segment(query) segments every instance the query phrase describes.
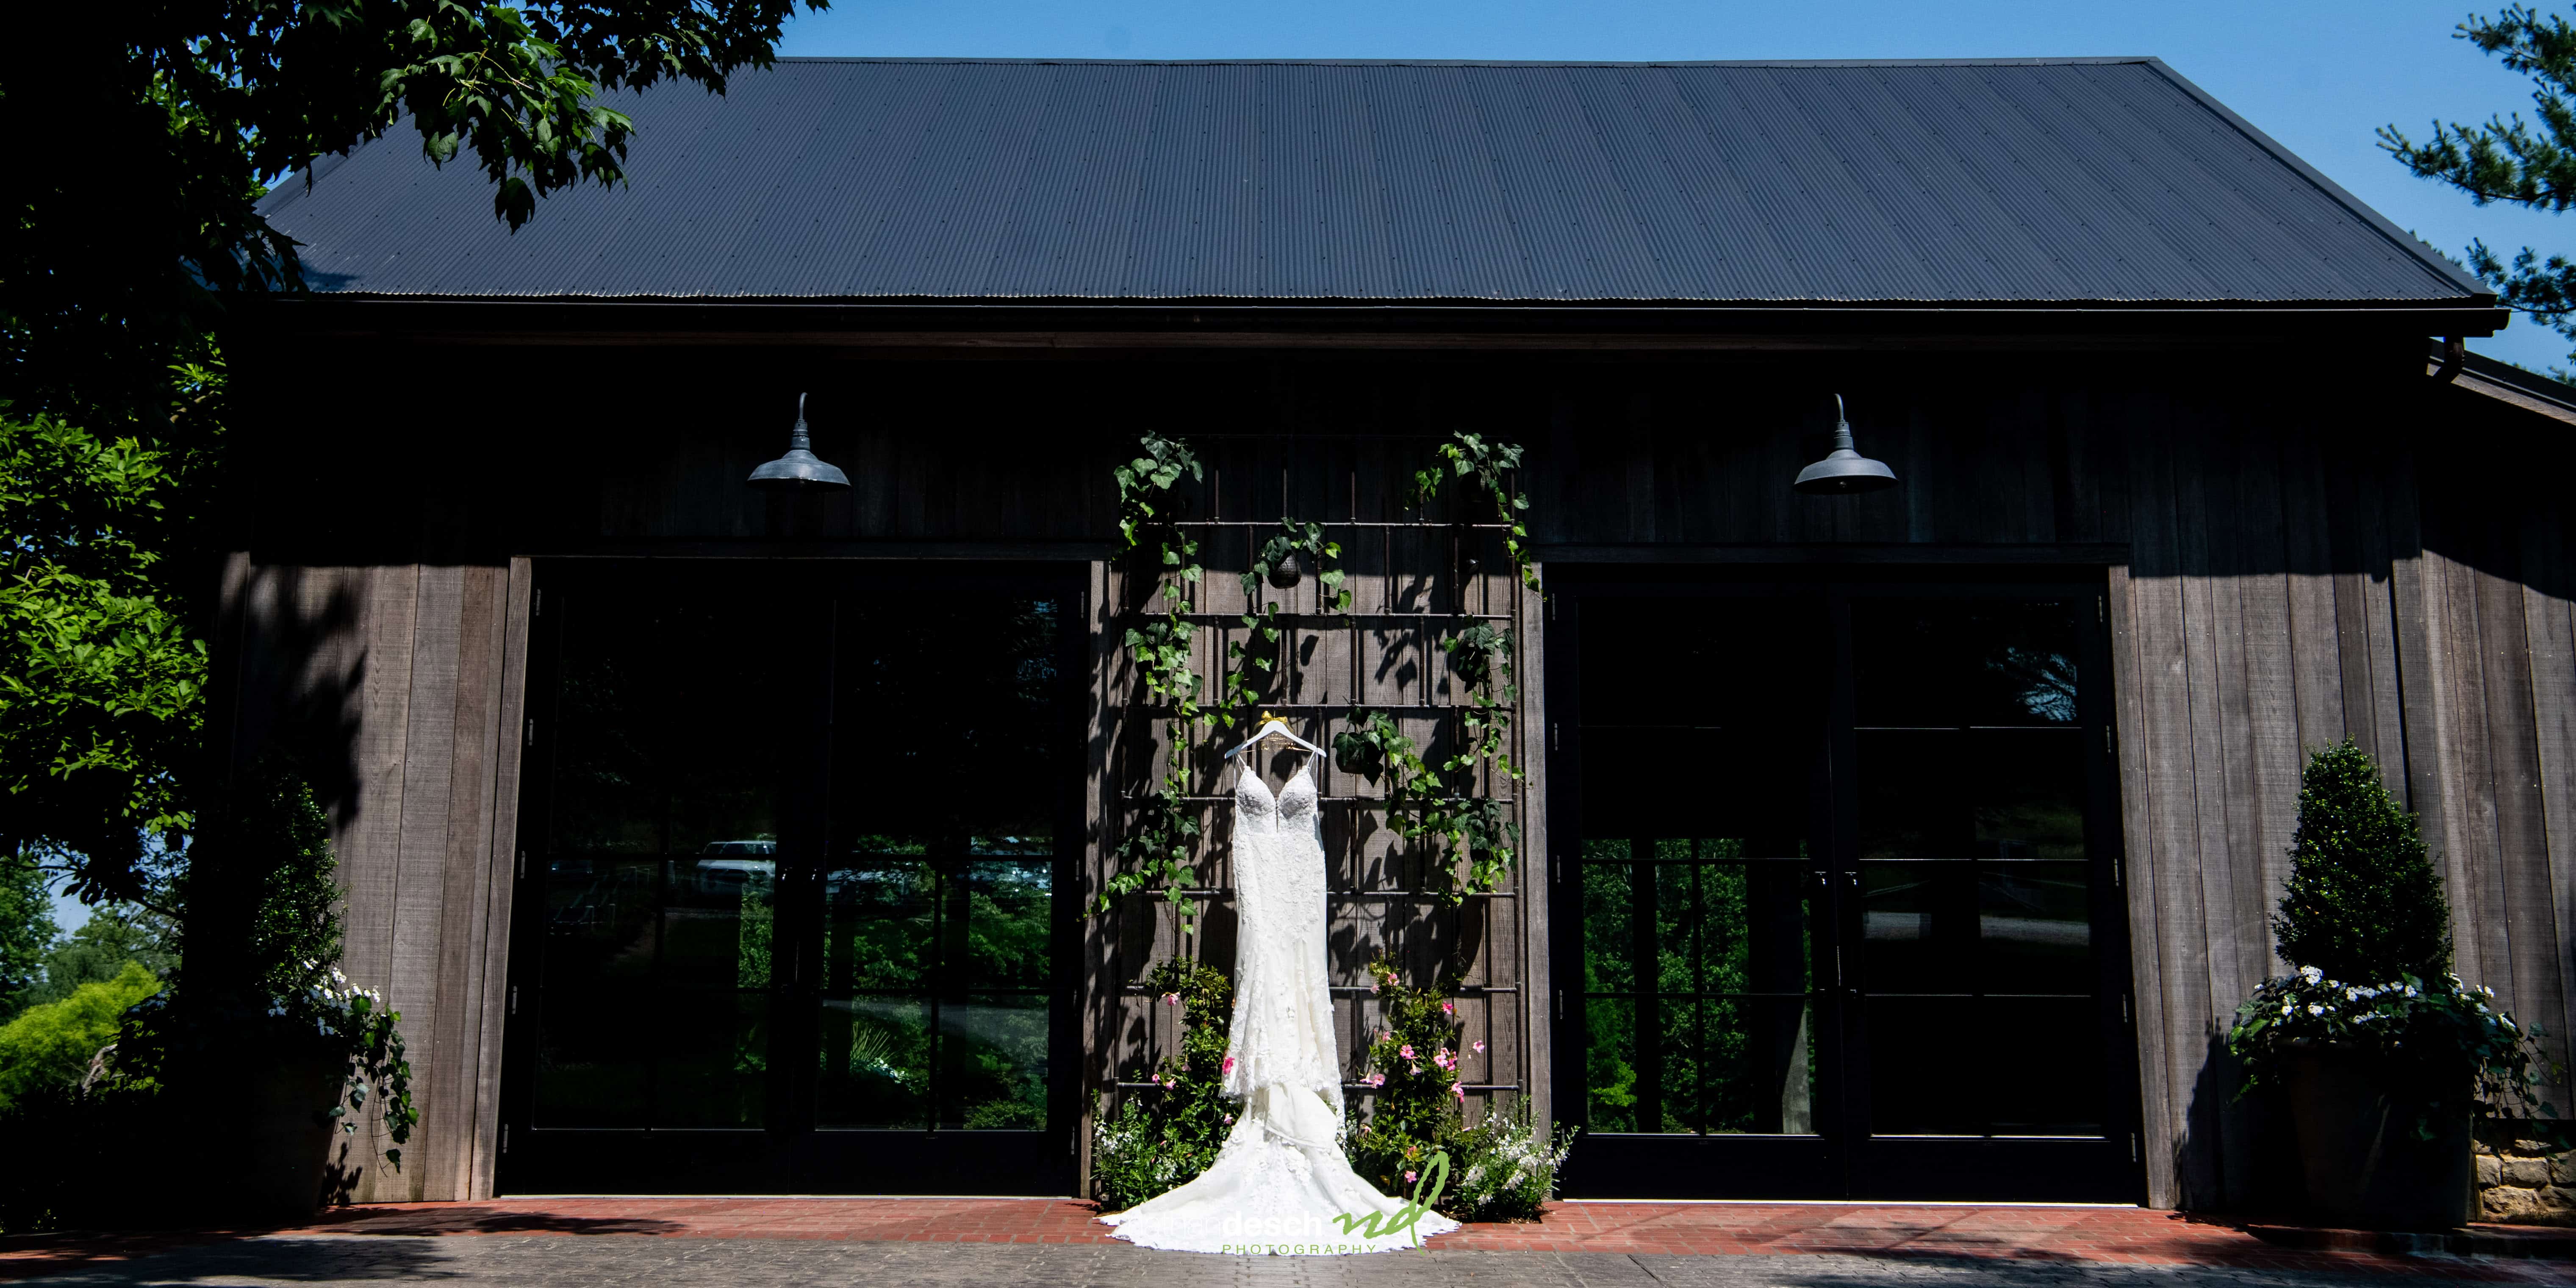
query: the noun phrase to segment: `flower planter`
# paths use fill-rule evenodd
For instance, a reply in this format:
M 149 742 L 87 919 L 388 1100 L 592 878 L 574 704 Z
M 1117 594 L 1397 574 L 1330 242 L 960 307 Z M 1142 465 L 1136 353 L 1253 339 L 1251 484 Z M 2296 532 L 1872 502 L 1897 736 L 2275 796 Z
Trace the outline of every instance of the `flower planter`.
M 209 1202 L 222 1217 L 249 1221 L 298 1221 L 311 1217 L 324 1202 L 324 1183 L 336 1128 L 327 1111 L 341 1098 L 347 1067 L 346 1057 L 310 1052 L 292 1053 L 272 1063 L 241 1071 L 231 1082 L 232 1103 L 220 1108 L 215 1132 L 225 1180 Z
M 2465 1224 L 2471 1211 L 2471 1119 L 2466 1101 L 2437 1119 L 2431 1141 L 2417 1136 L 2414 1104 L 2392 1101 L 2349 1053 L 2321 1045 L 2293 1053 L 2287 1071 L 2287 1089 L 2307 1185 L 2308 1216 L 2321 1224 L 2348 1228 L 2398 1230 L 2445 1230 Z

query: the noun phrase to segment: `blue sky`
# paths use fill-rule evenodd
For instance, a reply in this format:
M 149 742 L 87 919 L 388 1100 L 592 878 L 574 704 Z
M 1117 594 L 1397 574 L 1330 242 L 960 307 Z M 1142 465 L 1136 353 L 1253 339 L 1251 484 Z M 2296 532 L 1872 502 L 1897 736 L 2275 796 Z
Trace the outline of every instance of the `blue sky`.
M 2420 137 L 2429 118 L 2476 119 L 2529 107 L 2529 84 L 2450 33 L 2469 11 L 2495 12 L 2501 4 L 2286 0 L 2028 3 L 2023 0 L 1761 3 L 1659 0 L 1307 0 L 1296 2 L 1225 0 L 838 0 L 833 11 L 792 21 L 782 52 L 793 55 L 1157 58 L 1306 57 L 1602 60 L 2157 55 L 2400 225 L 2455 255 L 2474 237 L 2496 247 L 2576 248 L 2576 213 L 2560 218 L 2498 207 L 2478 208 L 2449 190 L 2410 177 L 2374 145 L 2373 129 L 2392 122 Z M 2538 369 L 2565 364 L 2570 342 L 2543 328 L 2520 322 L 2473 348 Z

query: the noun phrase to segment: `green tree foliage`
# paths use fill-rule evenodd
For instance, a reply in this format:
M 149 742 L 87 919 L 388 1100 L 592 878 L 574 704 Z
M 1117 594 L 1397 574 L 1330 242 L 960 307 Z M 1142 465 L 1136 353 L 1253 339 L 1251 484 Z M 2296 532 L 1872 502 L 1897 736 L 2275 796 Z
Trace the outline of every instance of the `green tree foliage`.
M 139 964 L 129 962 L 112 981 L 84 984 L 62 1001 L 30 1007 L 0 1029 L 0 1109 L 19 1098 L 44 1089 L 78 1086 L 96 1053 L 117 1038 L 120 1022 L 128 1008 L 159 991 L 161 982 Z
M 160 570 L 185 525 L 172 519 L 173 454 L 130 437 L 108 440 L 48 414 L 17 418 L 0 407 L 0 529 L 9 539 L 0 558 L 0 852 L 28 854 L 70 877 L 73 891 L 87 900 L 151 901 L 158 893 L 153 855 L 162 853 L 191 822 L 175 770 L 198 744 L 206 652 L 159 588 Z
M 41 996 L 47 977 L 47 949 L 56 934 L 47 882 L 32 860 L 23 855 L 0 850 L 0 1022 L 4 1022 L 31 1003 L 51 999 Z
M 10 385 L 41 391 L 46 410 L 95 409 L 121 419 L 158 410 L 154 374 L 189 337 L 209 330 L 231 295 L 295 287 L 301 278 L 292 243 L 256 211 L 265 184 L 409 123 L 429 160 L 472 164 L 493 180 L 495 211 L 515 229 L 532 216 L 537 197 L 585 181 L 618 184 L 633 124 L 600 95 L 681 79 L 721 92 L 738 68 L 767 65 L 796 0 L 646 0 L 609 6 L 539 0 L 514 6 L 434 0 L 223 0 L 206 4 L 96 7 L 52 27 L 49 36 L 0 43 L 0 136 L 12 140 L 12 211 L 0 224 L 0 329 Z
M 2538 122 L 2498 115 L 2479 125 L 2433 120 L 2431 138 L 2418 144 L 2392 124 L 2378 130 L 2381 146 L 2417 176 L 2441 181 L 2466 193 L 2477 206 L 2501 202 L 2560 214 L 2576 204 L 2576 91 L 2576 28 L 2560 15 L 2543 16 L 2528 6 L 2511 5 L 2492 18 L 2473 13 L 2454 33 L 2537 83 L 2532 95 Z M 2470 268 L 2498 291 L 2500 301 L 2576 339 L 2576 260 L 2523 247 L 2508 264 L 2481 241 L 2473 241 L 2465 254 Z
M 131 905 L 99 904 L 79 928 L 57 938 L 43 956 L 43 981 L 30 996 L 30 1003 L 59 1002 L 85 984 L 105 982 L 116 978 L 128 964 L 138 964 L 157 977 L 170 978 L 178 963 L 174 923 L 160 914 Z
M 188 966 L 181 993 L 191 1000 L 219 1005 L 297 995 L 322 982 L 340 961 L 342 929 L 327 822 L 308 785 L 286 759 L 271 757 L 246 772 L 216 816 L 209 818 L 178 888 L 187 910 L 181 942 Z
M 515 229 L 532 217 L 539 197 L 584 182 L 618 185 L 633 125 L 605 96 L 677 79 L 720 92 L 739 68 L 767 65 L 796 0 L 651 0 L 608 7 L 543 0 L 511 6 L 433 0 L 221 0 L 212 4 L 99 7 L 0 45 L 0 133 L 12 146 L 0 242 L 0 526 L 10 555 L 0 621 L 0 852 L 27 848 L 68 873 L 83 900 L 153 901 L 156 876 L 146 857 L 165 852 L 193 820 L 183 777 L 201 725 L 204 620 L 188 589 L 208 580 L 203 552 L 225 547 L 184 539 L 206 507 L 221 424 L 219 337 L 249 299 L 304 287 L 294 245 L 256 209 L 268 186 L 407 123 L 430 161 L 473 165 L 492 180 L 496 215 Z
M 2403 810 L 2384 787 L 2376 763 L 2350 740 L 2314 752 L 2303 776 L 2292 848 L 2293 868 L 2273 924 L 2282 955 L 2294 965 L 2319 969 L 2327 979 L 2378 984 L 2405 976 L 2434 981 L 2447 973 L 2451 963 L 2449 913 L 2441 881 L 2429 858 L 2413 815 Z

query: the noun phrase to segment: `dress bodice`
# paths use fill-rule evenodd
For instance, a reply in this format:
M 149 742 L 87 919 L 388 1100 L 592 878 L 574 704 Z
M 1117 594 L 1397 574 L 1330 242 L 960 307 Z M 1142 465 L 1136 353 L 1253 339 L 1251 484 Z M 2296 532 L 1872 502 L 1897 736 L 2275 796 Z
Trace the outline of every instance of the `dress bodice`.
M 1318 801 L 1318 793 L 1308 765 L 1302 765 L 1275 795 L 1248 763 L 1238 775 L 1235 790 L 1238 828 L 1265 831 L 1312 827 Z

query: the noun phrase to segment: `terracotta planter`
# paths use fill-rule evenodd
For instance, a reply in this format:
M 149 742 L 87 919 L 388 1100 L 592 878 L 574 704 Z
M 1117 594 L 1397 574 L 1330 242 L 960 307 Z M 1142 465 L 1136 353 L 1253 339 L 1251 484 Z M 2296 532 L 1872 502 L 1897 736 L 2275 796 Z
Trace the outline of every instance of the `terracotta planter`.
M 2391 1101 L 2353 1058 L 2331 1047 L 2317 1047 L 2293 1055 L 2288 1071 L 2287 1088 L 2305 1174 L 2310 1218 L 2325 1225 L 2359 1229 L 2438 1230 L 2464 1225 L 2471 1211 L 2471 1114 L 2465 1101 L 2436 1121 L 2431 1141 L 2417 1137 L 2415 1104 Z

